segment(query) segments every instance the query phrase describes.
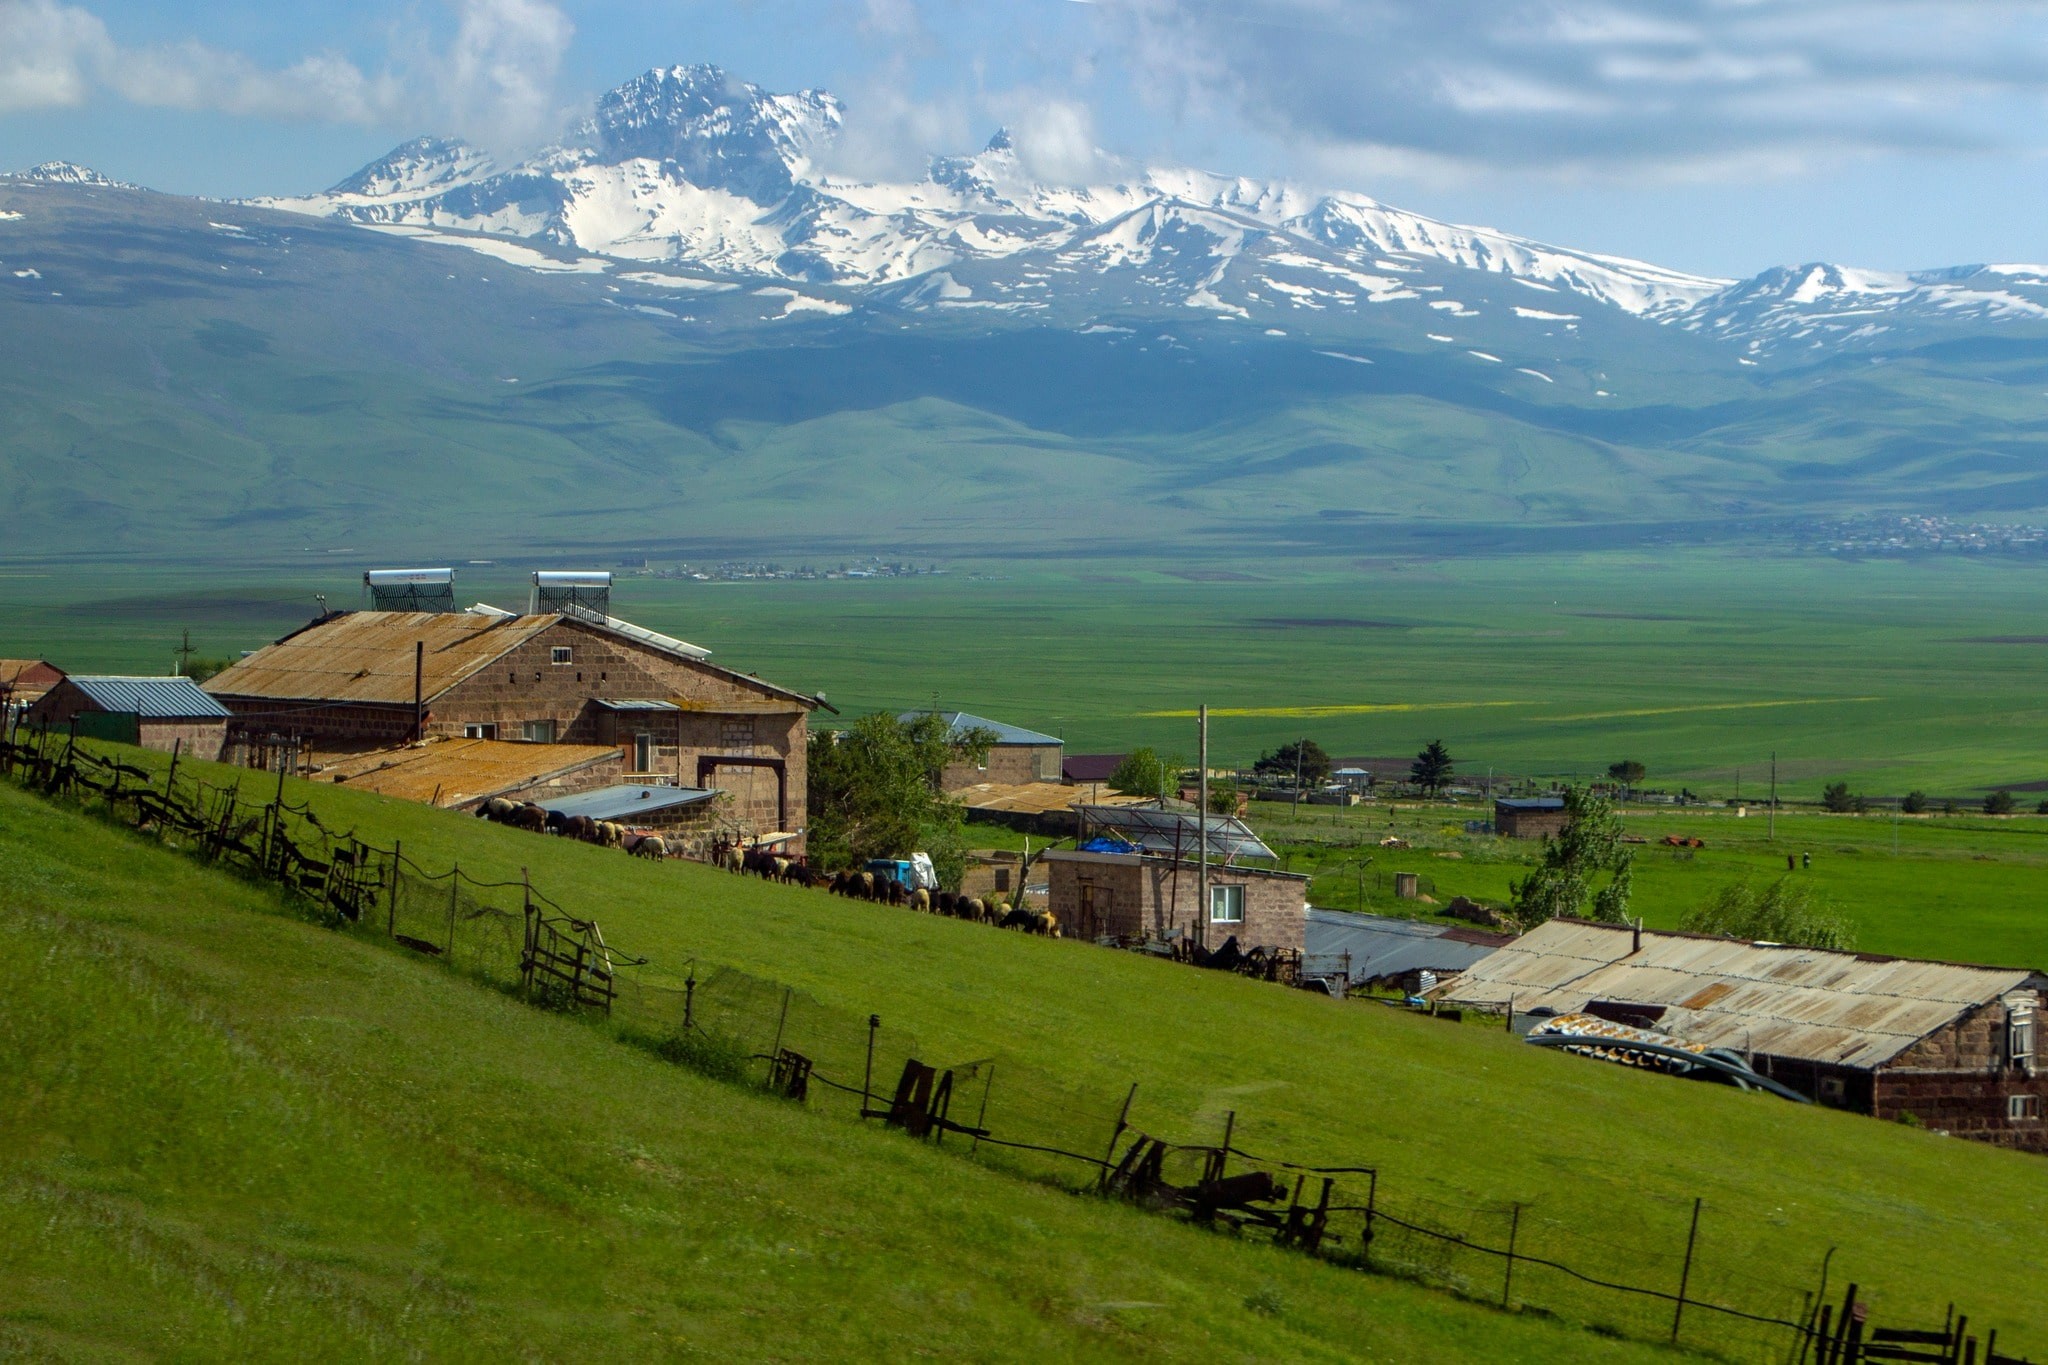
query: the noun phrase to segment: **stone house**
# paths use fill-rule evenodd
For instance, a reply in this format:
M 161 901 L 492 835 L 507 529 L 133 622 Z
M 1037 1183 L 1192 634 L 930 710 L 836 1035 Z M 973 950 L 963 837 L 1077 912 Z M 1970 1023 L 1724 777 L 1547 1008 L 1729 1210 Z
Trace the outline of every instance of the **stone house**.
M 721 813 L 741 836 L 800 831 L 805 825 L 807 719 L 820 700 L 708 661 L 708 651 L 616 620 L 550 613 L 519 615 L 476 608 L 466 612 L 345 612 L 326 615 L 209 680 L 205 688 L 234 714 L 238 731 L 291 736 L 331 750 L 368 750 L 434 736 L 617 748 L 626 780 L 722 791 L 729 799 Z
M 78 735 L 118 741 L 209 760 L 221 758 L 230 717 L 228 710 L 186 677 L 75 675 L 64 678 L 28 707 L 23 719 L 28 728 L 75 729 Z
M 979 784 L 1011 785 L 1062 781 L 1062 739 L 959 711 L 939 712 L 948 723 L 951 734 L 956 740 L 979 728 L 993 733 L 997 737 L 980 765 L 962 760 L 948 765 L 941 773 L 941 789 L 948 792 Z M 932 713 L 928 710 L 903 712 L 897 718 L 905 724 Z
M 2039 1064 L 2039 1029 L 2048 974 L 2023 968 L 1997 968 L 1747 942 L 1559 917 L 1523 935 L 1429 994 L 1444 1004 L 1483 1009 L 1620 1018 L 1694 1046 L 1738 1052 L 1759 1072 L 1824 1105 L 1889 1119 L 1906 1117 L 1951 1135 L 2048 1152 L 2048 1071 Z
M 1164 939 L 1178 932 L 1214 949 L 1234 935 L 1244 951 L 1257 947 L 1301 951 L 1306 941 L 1308 876 L 1252 867 L 1212 863 L 1209 868 L 1209 906 L 1201 913 L 1198 861 L 1137 852 L 1119 853 L 1055 849 L 1043 855 L 1049 890 L 1049 906 L 1067 936 L 1091 939 L 1103 937 Z
M 1494 826 L 1496 835 L 1506 838 L 1543 838 L 1560 834 L 1568 820 L 1563 796 L 1545 796 L 1522 798 L 1497 798 L 1494 802 Z

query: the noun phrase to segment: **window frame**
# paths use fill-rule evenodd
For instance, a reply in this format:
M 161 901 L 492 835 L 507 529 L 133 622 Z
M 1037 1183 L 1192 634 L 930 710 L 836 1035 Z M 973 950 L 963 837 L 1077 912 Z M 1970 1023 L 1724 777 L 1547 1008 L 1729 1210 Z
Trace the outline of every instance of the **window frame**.
M 2029 1009 L 2009 1011 L 2007 1021 L 2007 1039 L 2008 1061 L 2011 1066 L 2029 1067 L 2034 1063 L 2036 1055 L 2036 1032 L 2034 1012 Z
M 464 723 L 463 738 L 494 741 L 498 738 L 498 725 L 494 722 Z
M 557 722 L 552 718 L 526 720 L 522 724 L 522 742 L 533 743 L 556 743 L 558 732 Z
M 1240 883 L 1212 884 L 1209 888 L 1209 923 L 1243 925 L 1245 912 L 1245 885 Z M 1219 913 L 1219 899 L 1228 910 L 1235 913 Z
M 2040 1097 L 2030 1093 L 2014 1093 L 2007 1096 L 2008 1103 L 2007 1116 L 2008 1122 L 2039 1122 L 2041 1117 Z
M 550 665 L 555 666 L 565 666 L 573 664 L 573 647 L 562 645 L 551 646 Z

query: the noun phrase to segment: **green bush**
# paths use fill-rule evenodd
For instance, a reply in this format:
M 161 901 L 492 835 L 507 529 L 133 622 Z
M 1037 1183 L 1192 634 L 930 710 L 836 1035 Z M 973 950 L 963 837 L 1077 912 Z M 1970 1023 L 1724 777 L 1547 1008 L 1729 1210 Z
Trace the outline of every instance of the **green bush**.
M 725 1035 L 692 1028 L 671 1035 L 658 1043 L 654 1050 L 666 1060 L 689 1068 L 713 1079 L 735 1084 L 746 1084 L 751 1080 L 749 1069 L 752 1058 L 751 1050 L 740 1041 Z

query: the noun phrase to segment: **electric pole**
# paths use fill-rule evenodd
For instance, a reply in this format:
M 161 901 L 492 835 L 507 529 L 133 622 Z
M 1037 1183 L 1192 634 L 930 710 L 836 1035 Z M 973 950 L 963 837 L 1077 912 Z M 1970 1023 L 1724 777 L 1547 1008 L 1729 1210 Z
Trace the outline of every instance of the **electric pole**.
M 1207 824 L 1208 806 L 1208 715 L 1206 703 L 1199 706 L 1198 769 L 1198 856 L 1200 860 L 1197 882 L 1197 911 L 1195 919 L 1198 944 L 1206 949 L 1209 908 Z
M 183 676 L 187 674 L 191 655 L 195 652 L 189 641 L 189 629 L 181 632 L 181 644 L 174 651 L 179 657 L 178 676 Z
M 1776 756 L 1773 750 L 1771 758 L 1769 806 L 1767 839 L 1773 843 L 1775 839 L 1776 789 Z

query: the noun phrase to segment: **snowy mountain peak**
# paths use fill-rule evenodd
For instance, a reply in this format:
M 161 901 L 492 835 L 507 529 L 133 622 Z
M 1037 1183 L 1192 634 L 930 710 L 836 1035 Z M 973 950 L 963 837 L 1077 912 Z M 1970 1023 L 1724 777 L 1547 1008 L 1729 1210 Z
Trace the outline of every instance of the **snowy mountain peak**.
M 496 168 L 488 156 L 460 140 L 422 137 L 409 141 L 332 187 L 327 193 L 337 196 L 390 197 L 413 197 L 443 191 L 490 174 Z
M 5 178 L 23 181 L 137 190 L 138 186 L 113 179 L 88 167 L 65 161 L 54 160 L 44 162 L 25 170 L 13 173 Z
M 604 94 L 593 114 L 571 141 L 607 164 L 639 159 L 674 164 L 693 186 L 736 191 L 757 203 L 772 203 L 788 193 L 808 170 L 813 151 L 836 132 L 844 112 L 836 98 L 816 89 L 778 96 L 732 78 L 715 65 L 656 68 Z

